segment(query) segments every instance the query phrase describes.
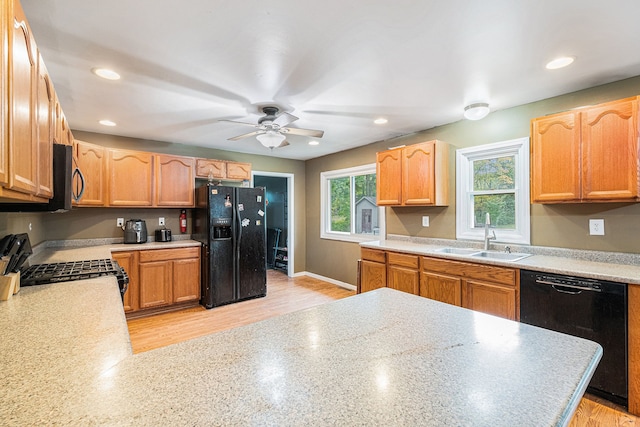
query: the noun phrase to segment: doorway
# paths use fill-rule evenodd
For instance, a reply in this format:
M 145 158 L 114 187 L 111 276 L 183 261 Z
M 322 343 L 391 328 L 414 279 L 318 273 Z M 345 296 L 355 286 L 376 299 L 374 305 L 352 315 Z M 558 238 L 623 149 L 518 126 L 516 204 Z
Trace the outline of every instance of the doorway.
M 252 172 L 253 187 L 265 187 L 266 199 L 268 203 L 266 207 L 267 247 L 267 265 L 268 269 L 280 270 L 292 278 L 293 272 L 294 237 L 293 214 L 293 174 L 265 172 Z

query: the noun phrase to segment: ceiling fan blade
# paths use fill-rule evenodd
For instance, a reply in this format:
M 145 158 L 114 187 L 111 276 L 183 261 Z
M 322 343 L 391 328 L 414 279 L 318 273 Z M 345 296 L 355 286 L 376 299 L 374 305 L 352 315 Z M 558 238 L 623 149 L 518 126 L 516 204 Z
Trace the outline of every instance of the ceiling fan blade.
M 280 148 L 285 147 L 291 144 L 286 140 L 284 140 L 281 144 L 276 147 L 276 148 Z
M 244 122 L 235 121 L 231 120 L 221 119 L 216 121 L 221 122 L 227 122 L 237 124 L 254 127 L 258 127 L 260 126 L 255 124 Z
M 289 124 L 299 119 L 299 118 L 288 113 L 284 112 L 279 115 L 276 118 L 273 122 L 273 124 L 279 125 L 281 127 L 287 126 Z
M 285 132 L 290 134 L 297 135 L 308 136 L 310 137 L 321 138 L 325 132 L 321 130 L 306 129 L 296 128 L 286 128 Z
M 234 141 L 246 138 L 257 135 L 265 132 L 261 131 L 255 131 L 253 132 L 252 132 L 240 135 L 230 138 L 227 140 Z

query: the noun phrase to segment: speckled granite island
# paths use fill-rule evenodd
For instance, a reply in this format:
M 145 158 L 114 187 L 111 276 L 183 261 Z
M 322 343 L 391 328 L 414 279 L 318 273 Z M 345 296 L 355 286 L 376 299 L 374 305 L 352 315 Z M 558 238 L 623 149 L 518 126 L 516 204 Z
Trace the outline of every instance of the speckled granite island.
M 140 426 L 341 425 L 393 425 L 554 426 L 568 423 L 603 352 L 595 343 L 455 307 L 389 289 L 382 289 L 137 355 L 131 355 L 127 330 L 115 278 L 103 278 L 25 288 L 0 307 L 0 324 L 3 330 L 0 352 L 3 368 L 0 372 L 0 425 L 131 425 Z

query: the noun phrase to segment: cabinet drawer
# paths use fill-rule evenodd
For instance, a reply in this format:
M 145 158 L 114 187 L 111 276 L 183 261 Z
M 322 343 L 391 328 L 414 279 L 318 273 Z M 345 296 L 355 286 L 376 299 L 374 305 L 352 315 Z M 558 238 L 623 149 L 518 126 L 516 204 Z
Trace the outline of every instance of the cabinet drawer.
M 361 248 L 361 259 L 366 260 L 377 262 L 384 263 L 386 262 L 386 255 L 384 251 L 365 248 Z
M 516 270 L 511 268 L 491 266 L 472 263 L 432 258 L 426 257 L 422 257 L 422 267 L 424 271 L 442 273 L 458 276 L 464 278 L 470 278 L 483 280 L 513 286 L 516 284 Z
M 419 267 L 419 256 L 415 255 L 404 254 L 389 252 L 388 257 L 389 265 L 394 265 L 401 266 L 418 269 Z
M 200 253 L 200 247 L 190 247 L 188 248 L 165 249 L 151 250 L 146 250 L 140 251 L 140 263 L 158 261 L 164 261 L 189 258 L 197 258 Z

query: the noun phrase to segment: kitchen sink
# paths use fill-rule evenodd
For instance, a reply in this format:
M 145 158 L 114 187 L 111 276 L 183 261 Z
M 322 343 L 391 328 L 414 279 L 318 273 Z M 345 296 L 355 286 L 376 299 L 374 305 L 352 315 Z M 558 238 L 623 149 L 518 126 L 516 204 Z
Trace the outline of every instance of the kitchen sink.
M 472 248 L 464 248 L 448 247 L 444 247 L 446 248 L 442 248 L 434 250 L 434 252 L 441 253 L 451 254 L 464 255 L 471 255 L 480 252 L 480 250 Z
M 517 261 L 526 258 L 532 254 L 520 253 L 497 252 L 487 251 L 477 251 L 469 255 L 472 257 L 490 259 L 509 261 Z

